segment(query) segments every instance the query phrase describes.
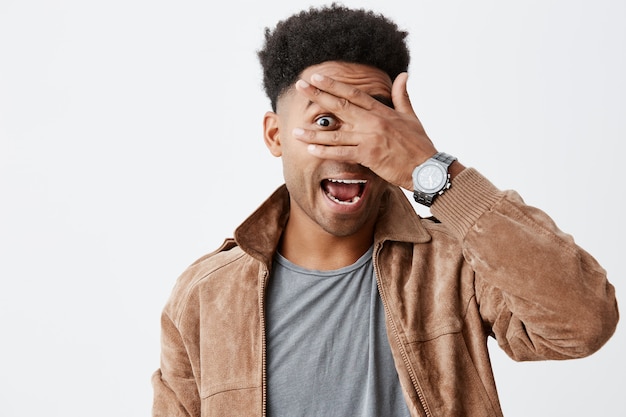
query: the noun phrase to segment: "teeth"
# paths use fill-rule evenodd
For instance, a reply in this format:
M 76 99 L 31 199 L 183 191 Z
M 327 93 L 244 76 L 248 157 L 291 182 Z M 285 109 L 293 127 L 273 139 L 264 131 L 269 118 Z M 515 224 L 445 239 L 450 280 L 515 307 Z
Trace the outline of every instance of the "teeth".
M 356 184 L 366 184 L 368 180 L 360 179 L 336 179 L 330 178 L 326 180 L 333 183 Z M 339 200 L 334 196 L 327 192 L 326 195 L 333 201 L 339 204 L 344 205 L 349 205 L 357 203 L 361 198 L 361 197 L 357 195 L 348 201 Z
M 357 179 L 328 179 L 328 181 L 336 183 L 356 184 L 363 184 L 367 183 L 367 180 Z
M 356 196 L 351 199 L 353 200 L 348 201 L 344 201 L 340 200 L 328 193 L 326 193 L 326 194 L 330 199 L 339 204 L 344 205 L 348 205 L 353 204 L 359 201 L 360 200 L 360 196 Z

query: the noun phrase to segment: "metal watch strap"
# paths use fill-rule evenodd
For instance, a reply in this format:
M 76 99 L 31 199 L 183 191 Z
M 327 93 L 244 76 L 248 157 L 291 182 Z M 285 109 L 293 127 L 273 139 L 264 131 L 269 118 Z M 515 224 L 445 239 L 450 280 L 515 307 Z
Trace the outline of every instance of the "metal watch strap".
M 430 159 L 434 159 L 440 162 L 441 162 L 448 167 L 453 162 L 458 158 L 443 152 L 439 152 Z
M 430 207 L 433 203 L 434 199 L 441 194 L 451 186 L 449 180 L 450 176 L 448 172 L 447 177 L 447 183 L 445 187 L 437 193 L 432 194 L 428 194 L 420 192 L 414 189 L 414 198 L 417 203 Z M 453 156 L 443 152 L 439 152 L 430 158 L 440 162 L 448 168 L 457 158 Z
M 414 191 L 414 198 L 417 203 L 425 206 L 429 207 L 432 205 L 434 198 L 438 194 L 425 194 Z

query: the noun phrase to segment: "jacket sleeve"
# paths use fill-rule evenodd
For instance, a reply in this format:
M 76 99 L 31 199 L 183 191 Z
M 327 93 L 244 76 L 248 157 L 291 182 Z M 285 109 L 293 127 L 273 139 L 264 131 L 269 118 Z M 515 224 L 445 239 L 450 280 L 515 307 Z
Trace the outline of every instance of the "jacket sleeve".
M 154 391 L 152 417 L 200 417 L 200 400 L 198 388 L 189 357 L 182 338 L 178 329 L 169 315 L 166 307 L 162 315 L 161 342 L 161 367 L 152 375 L 152 383 Z
M 454 178 L 452 187 L 432 205 L 433 214 L 449 227 L 462 243 L 464 257 L 474 272 L 475 294 L 483 320 L 506 353 L 515 360 L 565 359 L 587 356 L 601 347 L 613 335 L 618 319 L 618 312 L 614 288 L 607 280 L 606 272 L 592 256 L 576 245 L 573 238 L 560 230 L 544 212 L 526 205 L 517 193 L 500 191 L 474 169 L 468 168 Z

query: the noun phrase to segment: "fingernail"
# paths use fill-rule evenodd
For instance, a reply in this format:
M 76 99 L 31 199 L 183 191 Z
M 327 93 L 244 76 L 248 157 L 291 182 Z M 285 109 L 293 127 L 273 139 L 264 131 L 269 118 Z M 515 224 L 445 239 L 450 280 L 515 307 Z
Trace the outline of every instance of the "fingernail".
M 294 136 L 302 136 L 304 134 L 304 130 L 300 128 L 294 128 L 292 132 L 293 132 Z
M 301 79 L 296 82 L 296 85 L 302 88 L 306 88 L 310 85 L 307 82 Z
M 317 73 L 315 73 L 311 76 L 311 80 L 316 81 L 322 81 L 324 77 L 321 75 Z

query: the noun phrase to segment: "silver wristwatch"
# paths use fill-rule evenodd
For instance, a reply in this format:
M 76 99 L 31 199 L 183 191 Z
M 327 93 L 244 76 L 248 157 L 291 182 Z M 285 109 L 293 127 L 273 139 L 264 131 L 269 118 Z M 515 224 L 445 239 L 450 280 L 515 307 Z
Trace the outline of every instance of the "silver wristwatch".
M 442 152 L 439 152 L 423 163 L 415 168 L 412 174 L 414 191 L 414 197 L 416 202 L 429 207 L 432 205 L 436 197 L 442 194 L 450 187 L 450 176 L 448 172 L 448 167 L 458 158 Z

